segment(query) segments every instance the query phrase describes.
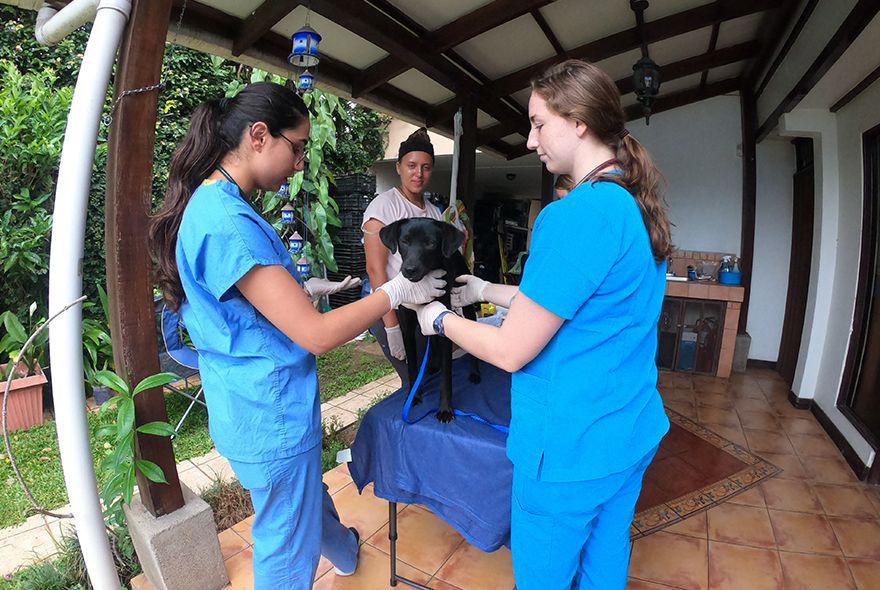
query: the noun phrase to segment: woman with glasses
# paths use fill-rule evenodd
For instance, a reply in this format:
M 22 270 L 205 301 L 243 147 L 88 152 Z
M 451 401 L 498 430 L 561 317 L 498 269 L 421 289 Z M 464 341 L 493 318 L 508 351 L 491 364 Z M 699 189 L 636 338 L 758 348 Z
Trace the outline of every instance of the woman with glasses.
M 277 190 L 290 176 L 304 168 L 303 157 L 310 130 L 307 108 L 297 93 L 274 83 L 251 84 L 234 97 L 207 101 L 194 111 L 189 129 L 172 160 L 164 206 L 151 220 L 150 239 L 157 265 L 157 281 L 170 308 L 181 313 L 199 355 L 199 365 L 208 408 L 210 433 L 218 451 L 227 458 L 243 486 L 250 491 L 256 514 L 252 525 L 254 589 L 311 589 L 320 554 L 326 555 L 341 576 L 355 573 L 359 542 L 357 530 L 342 525 L 321 478 L 320 454 L 322 433 L 315 356 L 346 342 L 402 303 L 425 303 L 440 293 L 445 282 L 434 275 L 415 284 L 397 275 L 366 298 L 322 315 L 310 300 L 336 287 L 331 284 L 306 282 L 302 289 L 290 255 L 272 226 L 252 207 L 252 194 L 259 190 Z

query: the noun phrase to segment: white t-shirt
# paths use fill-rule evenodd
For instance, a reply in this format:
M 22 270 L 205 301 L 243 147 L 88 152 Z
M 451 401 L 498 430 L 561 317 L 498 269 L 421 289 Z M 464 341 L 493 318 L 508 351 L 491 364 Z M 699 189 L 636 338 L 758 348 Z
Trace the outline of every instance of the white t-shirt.
M 443 221 L 442 212 L 434 205 L 425 199 L 425 209 L 420 208 L 405 198 L 396 187 L 388 190 L 378 195 L 370 202 L 363 215 L 362 230 L 364 225 L 371 219 L 376 219 L 385 225 L 389 225 L 397 220 L 416 217 L 425 217 Z M 402 259 L 398 251 L 393 254 L 389 253 L 386 271 L 389 279 L 397 275 L 402 264 Z

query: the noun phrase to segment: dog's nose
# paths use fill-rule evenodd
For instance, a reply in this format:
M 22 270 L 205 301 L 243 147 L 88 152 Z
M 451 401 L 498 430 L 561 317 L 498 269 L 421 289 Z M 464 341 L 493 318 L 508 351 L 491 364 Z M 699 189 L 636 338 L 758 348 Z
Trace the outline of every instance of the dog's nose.
M 405 276 L 409 277 L 415 274 L 418 268 L 414 265 L 404 265 L 402 268 L 402 272 Z

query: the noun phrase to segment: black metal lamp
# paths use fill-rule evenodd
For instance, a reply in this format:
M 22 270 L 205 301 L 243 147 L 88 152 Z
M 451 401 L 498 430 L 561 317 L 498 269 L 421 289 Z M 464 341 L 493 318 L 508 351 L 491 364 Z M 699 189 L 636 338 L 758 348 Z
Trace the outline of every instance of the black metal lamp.
M 638 101 L 642 106 L 646 121 L 646 125 L 649 124 L 652 104 L 659 93 L 660 85 L 660 71 L 656 63 L 650 59 L 646 41 L 643 34 L 644 24 L 644 12 L 648 5 L 648 0 L 630 0 L 631 8 L 634 12 L 636 17 L 637 30 L 641 38 L 641 48 L 642 56 L 633 67 L 633 82 Z
M 635 92 L 638 100 L 642 105 L 647 124 L 649 124 L 651 109 L 653 103 L 659 92 L 660 86 L 660 73 L 657 64 L 645 54 L 633 67 L 633 80 Z

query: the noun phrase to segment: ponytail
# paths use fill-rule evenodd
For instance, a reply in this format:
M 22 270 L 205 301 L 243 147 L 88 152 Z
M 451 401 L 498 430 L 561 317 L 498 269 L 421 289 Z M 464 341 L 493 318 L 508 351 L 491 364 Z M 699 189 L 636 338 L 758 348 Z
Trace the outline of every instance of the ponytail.
M 640 142 L 627 132 L 623 138 L 618 140 L 615 157 L 620 163 L 622 174 L 603 174 L 598 176 L 596 180 L 615 182 L 628 190 L 633 196 L 641 211 L 644 223 L 648 232 L 655 261 L 659 263 L 667 258 L 672 252 L 671 234 L 666 205 L 663 196 L 665 182 L 662 175 L 654 164 L 650 155 Z
M 620 94 L 613 80 L 601 69 L 590 63 L 579 60 L 567 60 L 552 67 L 531 82 L 532 90 L 543 98 L 553 111 L 564 117 L 583 122 L 598 139 L 613 150 L 622 170 L 623 174 L 602 174 L 595 179 L 620 184 L 632 194 L 640 209 L 650 239 L 653 256 L 658 263 L 666 259 L 672 250 L 670 225 L 663 196 L 663 178 L 646 149 L 625 130 L 625 114 L 620 102 Z
M 301 98 L 294 91 L 276 84 L 263 82 L 249 85 L 234 97 L 205 101 L 194 110 L 188 131 L 172 157 L 165 200 L 161 208 L 150 220 L 149 235 L 150 246 L 156 265 L 156 281 L 168 306 L 176 311 L 185 298 L 176 263 L 177 236 L 185 209 L 192 195 L 201 183 L 229 153 L 237 149 L 242 140 L 242 134 L 254 122 L 265 121 L 271 135 L 278 136 L 281 130 L 298 126 L 309 114 Z
M 193 113 L 189 130 L 172 157 L 169 174 L 168 186 L 163 207 L 151 219 L 149 231 L 150 244 L 156 263 L 156 281 L 168 306 L 175 311 L 185 299 L 176 264 L 176 251 L 177 235 L 183 214 L 191 196 L 202 180 L 209 175 L 226 150 L 222 148 L 217 129 L 221 113 L 219 100 L 210 100 L 197 107 Z

